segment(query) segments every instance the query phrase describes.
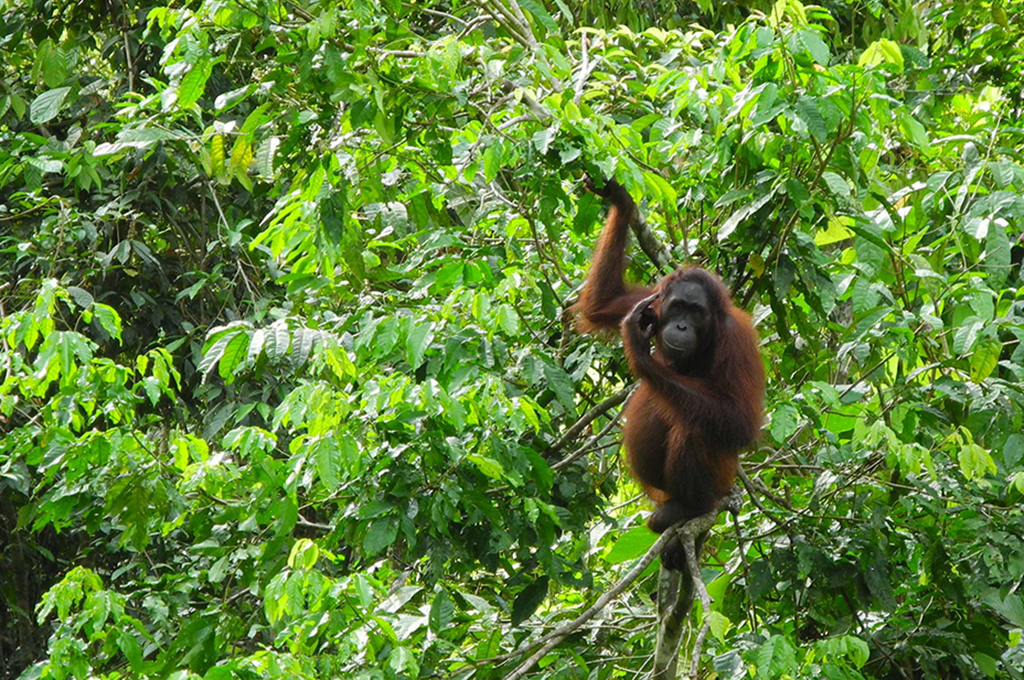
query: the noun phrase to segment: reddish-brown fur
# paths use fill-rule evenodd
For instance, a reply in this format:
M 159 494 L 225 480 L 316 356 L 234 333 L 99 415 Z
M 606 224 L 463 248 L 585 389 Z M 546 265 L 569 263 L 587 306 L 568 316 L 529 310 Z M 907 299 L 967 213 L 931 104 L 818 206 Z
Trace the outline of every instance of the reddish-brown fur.
M 630 367 L 641 383 L 627 407 L 624 441 L 631 470 L 658 508 L 647 524 L 659 533 L 675 523 L 710 511 L 729 490 L 736 475 L 739 449 L 753 442 L 760 430 L 764 387 L 764 372 L 758 349 L 757 337 L 748 315 L 734 306 L 727 289 L 717 277 L 698 267 L 683 268 L 663 278 L 656 287 L 628 287 L 623 280 L 626 240 L 635 205 L 623 188 L 611 182 L 604 193 L 614 202 L 597 245 L 584 289 L 574 308 L 580 329 L 585 332 L 620 328 Z M 656 293 L 663 293 L 650 304 L 660 316 L 660 301 L 676 281 L 693 281 L 705 289 L 712 311 L 711 342 L 704 357 L 683 375 L 671 366 L 659 348 L 660 338 L 656 337 L 654 353 L 635 320 L 637 304 Z

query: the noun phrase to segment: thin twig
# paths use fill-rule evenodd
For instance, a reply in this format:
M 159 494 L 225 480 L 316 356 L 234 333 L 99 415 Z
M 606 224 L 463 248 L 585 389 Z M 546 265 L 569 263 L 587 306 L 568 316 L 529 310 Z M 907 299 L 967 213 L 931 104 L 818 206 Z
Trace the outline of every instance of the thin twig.
M 548 447 L 546 453 L 551 454 L 558 451 L 569 442 L 573 440 L 594 420 L 613 408 L 624 402 L 636 387 L 637 383 L 632 383 L 609 398 L 596 405 L 588 411 L 570 427 L 566 431 L 555 443 Z
M 587 453 L 593 447 L 610 431 L 616 426 L 624 413 L 624 409 L 622 409 L 608 422 L 606 426 L 570 455 L 550 466 L 553 471 L 558 470 L 569 465 Z
M 581 35 L 581 63 L 576 83 L 574 89 L 574 102 L 579 105 L 585 84 L 590 74 L 591 69 L 590 64 L 587 34 Z

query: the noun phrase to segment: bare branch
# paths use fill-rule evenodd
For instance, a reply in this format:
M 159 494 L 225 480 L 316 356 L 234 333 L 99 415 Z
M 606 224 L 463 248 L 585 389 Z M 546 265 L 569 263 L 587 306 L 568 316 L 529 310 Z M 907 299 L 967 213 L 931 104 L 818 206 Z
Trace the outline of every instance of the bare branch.
M 634 234 L 641 249 L 656 266 L 663 272 L 675 269 L 672 256 L 668 248 L 653 232 L 650 226 L 637 211 L 633 212 L 634 216 L 631 225 Z
M 637 383 L 632 383 L 609 398 L 594 406 L 570 427 L 565 432 L 560 438 L 547 449 L 548 454 L 556 452 L 573 440 L 594 420 L 613 408 L 624 402 L 636 387 Z
M 588 38 L 586 34 L 581 35 L 581 61 L 574 89 L 574 102 L 578 104 L 580 103 L 585 84 L 592 70 L 590 63 L 588 45 Z
M 612 428 L 616 426 L 625 411 L 621 409 L 608 423 L 604 428 L 592 437 L 575 451 L 565 458 L 551 465 L 551 470 L 558 470 L 570 464 L 581 457 L 598 444 L 601 438 L 605 436 Z

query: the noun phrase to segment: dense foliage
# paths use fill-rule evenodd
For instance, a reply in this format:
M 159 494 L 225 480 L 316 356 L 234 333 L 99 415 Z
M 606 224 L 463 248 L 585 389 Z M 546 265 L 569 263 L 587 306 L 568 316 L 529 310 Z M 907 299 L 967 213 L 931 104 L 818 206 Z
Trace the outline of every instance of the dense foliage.
M 632 381 L 618 345 L 575 334 L 565 310 L 576 297 L 604 208 L 581 188 L 583 175 L 618 177 L 641 202 L 646 240 L 629 267 L 634 280 L 653 280 L 679 262 L 697 262 L 720 273 L 758 324 L 768 376 L 768 420 L 760 445 L 747 453 L 744 510 L 710 537 L 704 575 L 714 599 L 704 678 L 1024 678 L 1024 521 L 1024 292 L 1021 269 L 1024 210 L 1024 2 L 714 2 L 519 0 L 324 2 L 313 0 L 0 0 L 0 673 L 29 678 L 502 678 L 518 665 L 531 642 L 595 602 L 650 546 L 645 503 L 619 463 L 617 413 Z M 635 678 L 648 674 L 655 636 L 654 568 L 530 671 L 537 678 Z

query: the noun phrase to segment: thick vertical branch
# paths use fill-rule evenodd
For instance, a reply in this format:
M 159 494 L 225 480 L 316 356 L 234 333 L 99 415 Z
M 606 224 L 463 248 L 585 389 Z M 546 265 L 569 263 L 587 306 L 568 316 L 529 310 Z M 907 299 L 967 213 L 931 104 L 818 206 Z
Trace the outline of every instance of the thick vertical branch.
M 704 609 L 704 620 L 693 647 L 689 677 L 696 678 L 699 670 L 699 661 L 710 625 L 711 600 L 701 576 L 699 558 L 704 536 L 716 522 L 718 511 L 727 510 L 734 514 L 738 513 L 741 505 L 740 489 L 734 485 L 715 510 L 669 529 L 665 534 L 675 533 L 682 542 L 686 554 L 688 570 L 684 572 L 667 570 L 663 566 L 659 577 L 658 598 L 658 613 L 659 625 L 652 680 L 676 680 L 680 645 L 695 593 L 699 595 Z
M 504 680 L 520 680 L 549 652 L 602 610 L 642 574 L 648 565 L 659 555 L 666 544 L 675 536 L 679 536 L 695 556 L 695 537 L 702 536 L 713 527 L 721 510 L 728 509 L 732 512 L 738 512 L 740 505 L 739 489 L 734 486 L 729 495 L 722 499 L 714 510 L 668 530 L 661 534 L 645 555 L 638 560 L 622 579 L 577 617 L 523 648 L 499 659 L 504 660 L 528 654 L 532 654 L 506 676 Z M 670 616 L 684 621 L 689 605 L 683 610 L 681 599 L 677 598 Z M 687 573 L 678 571 L 680 584 L 676 592 L 683 592 L 682 581 L 687 578 Z M 696 581 L 700 586 L 704 597 L 709 597 L 700 579 L 698 564 Z M 693 583 L 688 586 L 691 593 L 688 598 L 692 602 Z M 671 587 L 670 580 L 664 587 Z
M 680 571 L 667 569 L 662 566 L 659 576 L 658 599 L 658 618 L 659 624 L 652 680 L 675 680 L 679 649 L 693 593 L 691 580 Z

